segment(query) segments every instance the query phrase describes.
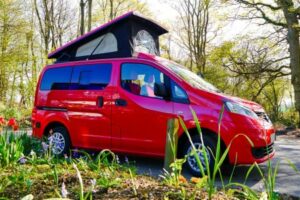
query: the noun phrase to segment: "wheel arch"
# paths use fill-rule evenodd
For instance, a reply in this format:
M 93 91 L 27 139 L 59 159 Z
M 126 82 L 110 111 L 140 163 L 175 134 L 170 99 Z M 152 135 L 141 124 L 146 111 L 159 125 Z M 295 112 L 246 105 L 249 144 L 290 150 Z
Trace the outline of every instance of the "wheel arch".
M 58 126 L 62 126 L 66 129 L 69 136 L 70 137 L 69 131 L 68 128 L 63 122 L 59 121 L 52 121 L 48 123 L 43 130 L 43 136 L 48 136 L 51 129 Z
M 177 157 L 182 157 L 184 156 L 182 151 L 179 151 L 184 148 L 182 148 L 184 144 L 188 139 L 187 135 L 184 132 L 179 136 L 178 141 L 178 146 Z M 201 129 L 203 136 L 208 137 L 209 137 L 217 142 L 218 138 L 218 134 L 215 132 L 207 128 L 201 128 Z M 191 137 L 198 134 L 199 135 L 198 131 L 196 127 L 194 127 L 189 129 L 188 128 L 189 134 L 190 132 Z M 222 138 L 220 138 L 221 144 L 221 152 L 224 152 L 226 149 L 227 148 L 225 143 Z M 228 162 L 229 162 L 228 158 L 228 154 L 226 160 Z

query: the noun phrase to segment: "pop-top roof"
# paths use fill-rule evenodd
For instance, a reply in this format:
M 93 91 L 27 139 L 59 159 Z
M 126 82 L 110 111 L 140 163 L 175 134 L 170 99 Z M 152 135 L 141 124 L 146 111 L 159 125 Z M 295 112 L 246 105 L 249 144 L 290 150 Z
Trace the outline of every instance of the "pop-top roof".
M 49 60 L 55 58 L 58 62 L 67 61 L 88 59 L 122 57 L 131 57 L 133 53 L 139 51 L 159 55 L 159 42 L 158 38 L 159 36 L 168 32 L 167 30 L 153 21 L 142 16 L 135 12 L 131 11 L 114 19 L 71 41 L 60 47 L 48 55 Z

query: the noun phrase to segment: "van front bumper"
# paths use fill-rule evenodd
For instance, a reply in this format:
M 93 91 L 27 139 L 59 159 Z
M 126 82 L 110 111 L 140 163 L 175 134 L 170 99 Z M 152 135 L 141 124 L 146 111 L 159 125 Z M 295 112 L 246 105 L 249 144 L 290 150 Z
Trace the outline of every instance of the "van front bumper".
M 233 141 L 229 151 L 229 160 L 231 164 L 244 165 L 252 164 L 256 162 L 257 163 L 262 163 L 274 157 L 275 153 L 274 143 L 275 141 L 275 133 L 273 127 L 268 129 L 248 129 L 244 134 L 247 138 L 242 135 L 238 137 Z M 248 139 L 251 139 L 250 143 Z

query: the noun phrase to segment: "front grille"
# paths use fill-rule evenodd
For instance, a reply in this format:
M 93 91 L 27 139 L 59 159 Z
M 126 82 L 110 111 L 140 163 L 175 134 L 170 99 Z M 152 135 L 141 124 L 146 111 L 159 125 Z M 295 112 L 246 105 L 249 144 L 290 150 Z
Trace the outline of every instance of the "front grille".
M 255 158 L 258 159 L 262 158 L 268 155 L 269 154 L 271 154 L 274 150 L 274 143 L 271 144 L 265 147 L 253 148 L 252 149 L 252 153 Z
M 258 117 L 268 122 L 270 122 L 270 120 L 268 116 L 265 112 L 255 112 Z

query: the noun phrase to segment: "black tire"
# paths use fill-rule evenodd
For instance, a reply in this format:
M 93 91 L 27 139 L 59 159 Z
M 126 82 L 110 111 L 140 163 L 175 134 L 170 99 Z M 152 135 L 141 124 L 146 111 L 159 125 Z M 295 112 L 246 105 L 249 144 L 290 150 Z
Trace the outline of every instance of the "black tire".
M 68 155 L 70 154 L 71 143 L 69 135 L 67 129 L 63 126 L 54 126 L 56 127 L 52 128 L 48 136 L 48 138 L 49 144 L 52 149 L 52 154 L 54 154 L 56 156 L 61 157 L 65 155 L 65 154 Z M 50 142 L 51 138 L 50 140 L 51 136 L 53 141 L 54 141 L 54 136 L 55 137 L 59 137 L 64 140 L 64 145 L 63 147 L 59 146 L 60 147 L 59 151 L 56 151 L 54 147 L 54 142 L 53 143 L 53 144 Z
M 207 150 L 206 151 L 208 155 L 209 159 L 209 164 L 210 172 L 212 172 L 214 164 L 214 158 L 216 150 L 217 143 L 215 140 L 210 137 L 203 135 L 203 141 L 205 146 Z M 199 168 L 194 165 L 196 164 L 192 161 L 194 158 L 195 157 L 191 156 L 191 160 L 189 160 L 189 156 L 188 155 L 187 158 L 187 159 L 184 165 L 185 168 L 188 169 L 193 176 L 200 177 L 202 176 L 202 174 Z M 187 155 L 189 154 L 190 150 L 192 147 L 188 139 L 184 143 L 182 151 L 183 155 Z M 201 142 L 200 137 L 198 134 L 192 136 L 192 140 L 196 147 L 197 149 L 197 144 L 201 145 Z M 204 167 L 205 166 L 204 161 L 202 163 Z M 207 170 L 205 170 L 205 175 L 207 172 Z M 197 170 L 195 170 L 195 168 L 199 169 Z

